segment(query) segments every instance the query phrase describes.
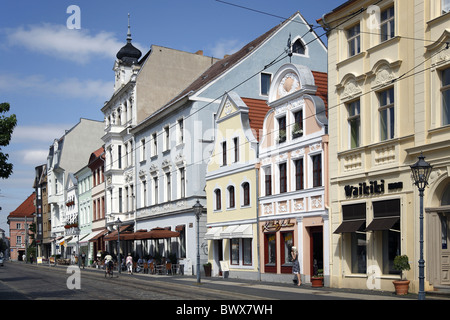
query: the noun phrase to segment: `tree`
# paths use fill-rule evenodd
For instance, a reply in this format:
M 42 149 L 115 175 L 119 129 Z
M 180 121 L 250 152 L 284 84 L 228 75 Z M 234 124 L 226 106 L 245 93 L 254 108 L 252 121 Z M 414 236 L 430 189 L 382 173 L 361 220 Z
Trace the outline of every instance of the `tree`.
M 6 179 L 12 174 L 13 170 L 13 164 L 7 162 L 9 155 L 3 153 L 1 148 L 9 145 L 13 131 L 17 123 L 16 115 L 14 114 L 7 117 L 3 114 L 10 111 L 10 103 L 0 103 L 0 178 Z

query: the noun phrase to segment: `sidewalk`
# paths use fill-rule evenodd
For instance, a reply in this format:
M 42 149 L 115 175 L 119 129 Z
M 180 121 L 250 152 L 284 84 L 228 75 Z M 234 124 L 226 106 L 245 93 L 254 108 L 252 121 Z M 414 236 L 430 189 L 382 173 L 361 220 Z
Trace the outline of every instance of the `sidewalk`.
M 320 296 L 334 297 L 338 299 L 344 298 L 348 299 L 369 300 L 401 300 L 405 301 L 418 300 L 418 295 L 414 293 L 410 293 L 405 296 L 396 296 L 394 292 L 345 288 L 332 288 L 328 287 L 316 288 L 312 288 L 310 284 L 304 284 L 300 287 L 291 284 L 230 278 L 212 277 L 201 277 L 201 284 L 213 288 L 219 288 L 222 290 L 226 290 L 239 292 L 244 289 L 250 293 L 261 294 L 262 291 L 268 291 L 274 296 L 281 293 L 306 294 Z M 130 275 L 126 271 L 122 271 L 121 277 L 130 277 L 146 279 L 152 279 L 174 283 L 178 283 L 186 285 L 198 286 L 196 276 L 178 275 L 161 275 L 137 273 Z M 444 293 L 426 292 L 426 300 L 450 300 L 450 294 Z M 104 272 L 104 270 L 90 267 L 85 268 L 80 270 L 83 272 Z M 56 268 L 67 268 L 67 266 L 57 264 Z M 33 264 L 34 266 L 43 267 L 50 267 L 47 265 L 39 265 Z

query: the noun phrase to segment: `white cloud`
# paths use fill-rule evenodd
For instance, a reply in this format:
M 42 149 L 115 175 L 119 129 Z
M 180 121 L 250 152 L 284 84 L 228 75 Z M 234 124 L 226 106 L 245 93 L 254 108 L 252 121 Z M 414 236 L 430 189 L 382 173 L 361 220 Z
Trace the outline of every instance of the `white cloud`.
M 229 39 L 231 40 L 220 40 L 210 47 L 210 51 L 212 52 L 212 57 L 222 58 L 226 55 L 230 55 L 240 50 L 240 49 L 246 44 L 238 40 Z
M 18 151 L 20 159 L 23 164 L 32 165 L 36 166 L 40 164 L 46 163 L 48 154 L 49 152 L 48 148 L 46 149 L 38 149 L 24 150 Z
M 63 25 L 59 25 L 44 23 L 44 24 L 5 30 L 7 37 L 8 44 L 11 46 L 22 46 L 32 51 L 56 57 L 60 59 L 73 61 L 80 64 L 85 64 L 89 62 L 93 56 L 98 56 L 113 60 L 116 54 L 121 47 L 125 45 L 125 41 L 120 41 L 110 32 L 103 32 L 93 35 L 86 29 L 69 29 Z M 138 48 L 140 44 L 133 43 Z
M 41 142 L 50 145 L 54 140 L 64 136 L 65 130 L 70 129 L 74 125 L 66 124 L 68 125 L 60 124 L 58 125 L 52 124 L 36 126 L 21 126 L 20 124 L 14 129 L 12 137 L 11 143 L 20 143 Z
M 109 99 L 113 92 L 113 87 L 114 83 L 110 81 L 95 80 L 91 79 L 81 80 L 76 78 L 58 79 L 47 79 L 43 76 L 39 75 L 21 76 L 6 74 L 0 74 L 0 90 L 12 92 L 30 92 L 40 94 L 49 94 L 69 98 L 98 99 L 102 101 Z

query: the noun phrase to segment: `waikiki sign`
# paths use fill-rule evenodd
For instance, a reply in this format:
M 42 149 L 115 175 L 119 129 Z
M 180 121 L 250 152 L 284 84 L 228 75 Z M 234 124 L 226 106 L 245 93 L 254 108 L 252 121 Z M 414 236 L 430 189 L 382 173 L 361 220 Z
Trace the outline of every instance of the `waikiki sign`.
M 360 183 L 356 186 L 346 185 L 344 188 L 346 198 L 347 197 L 354 197 L 374 195 L 379 194 L 383 194 L 385 191 L 385 180 L 378 181 L 369 181 L 369 183 L 364 182 Z M 403 182 L 394 182 L 387 185 L 387 190 L 397 190 L 403 188 Z

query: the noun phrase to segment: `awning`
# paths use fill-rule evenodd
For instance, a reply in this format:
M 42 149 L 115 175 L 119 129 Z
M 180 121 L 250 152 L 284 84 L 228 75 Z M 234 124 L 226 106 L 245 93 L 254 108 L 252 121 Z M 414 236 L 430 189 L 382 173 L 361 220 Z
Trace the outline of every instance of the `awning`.
M 365 231 L 380 231 L 392 229 L 392 228 L 400 219 L 400 217 L 395 217 L 375 218 L 369 225 L 366 229 Z
M 334 231 L 334 234 L 348 233 L 352 233 L 357 231 L 360 230 L 363 225 L 364 223 L 365 225 L 365 221 L 364 219 L 358 220 L 351 220 L 343 221 L 341 225 Z
M 88 243 L 89 241 L 100 233 L 104 232 L 104 230 L 100 231 L 98 231 L 92 232 L 87 235 L 82 239 L 80 239 L 80 245 L 83 244 Z
M 252 225 L 248 224 L 244 224 L 246 225 L 240 225 L 234 230 L 232 234 L 233 238 L 253 238 L 252 227 Z
M 92 242 L 99 240 L 98 239 L 102 237 L 108 233 L 108 231 L 109 230 L 105 229 L 101 231 L 96 234 L 90 239 L 88 240 Z
M 204 239 L 207 240 L 219 240 L 221 239 L 220 234 L 222 232 L 222 228 L 220 227 L 211 227 L 213 228 L 208 228 L 208 230 L 205 235 Z
M 224 229 L 220 234 L 220 237 L 224 239 L 229 239 L 233 238 L 233 232 L 239 227 L 236 225 L 232 226 L 229 226 Z

